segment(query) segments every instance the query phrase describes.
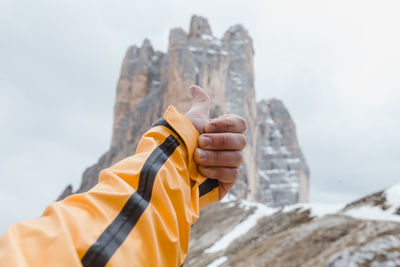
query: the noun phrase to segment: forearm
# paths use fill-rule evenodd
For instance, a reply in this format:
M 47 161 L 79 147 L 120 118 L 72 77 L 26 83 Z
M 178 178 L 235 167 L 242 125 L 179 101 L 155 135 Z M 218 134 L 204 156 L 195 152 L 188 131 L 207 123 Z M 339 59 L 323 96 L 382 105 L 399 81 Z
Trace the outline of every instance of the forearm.
M 103 171 L 100 176 L 99 184 L 87 193 L 74 195 L 64 200 L 50 205 L 41 218 L 12 226 L 0 240 L 0 265 L 33 266 L 79 266 L 82 262 L 83 266 L 103 266 L 107 264 L 118 266 L 135 265 L 158 266 L 181 265 L 187 253 L 190 228 L 199 215 L 199 184 L 207 180 L 197 172 L 197 166 L 193 161 L 193 152 L 197 145 L 198 133 L 183 115 L 170 108 L 165 115 L 165 121 L 170 123 L 170 128 L 162 125 L 153 127 L 141 140 L 136 154 Z M 218 200 L 218 187 L 213 187 L 203 197 L 205 205 Z

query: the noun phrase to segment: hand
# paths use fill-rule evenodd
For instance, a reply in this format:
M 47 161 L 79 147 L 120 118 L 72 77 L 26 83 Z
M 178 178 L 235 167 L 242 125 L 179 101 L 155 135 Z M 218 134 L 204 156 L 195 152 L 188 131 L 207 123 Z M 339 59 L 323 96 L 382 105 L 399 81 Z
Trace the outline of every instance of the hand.
M 199 148 L 197 148 L 194 155 L 194 159 L 198 166 L 199 172 L 204 176 L 219 180 L 220 200 L 230 191 L 237 179 L 239 172 L 239 168 L 243 159 L 241 152 L 246 145 L 246 140 L 243 134 L 246 130 L 247 126 L 245 120 L 238 115 L 228 114 L 209 121 L 210 100 L 208 95 L 204 90 L 197 86 L 192 86 L 188 89 L 193 100 L 193 105 L 186 115 L 201 135 L 198 140 Z

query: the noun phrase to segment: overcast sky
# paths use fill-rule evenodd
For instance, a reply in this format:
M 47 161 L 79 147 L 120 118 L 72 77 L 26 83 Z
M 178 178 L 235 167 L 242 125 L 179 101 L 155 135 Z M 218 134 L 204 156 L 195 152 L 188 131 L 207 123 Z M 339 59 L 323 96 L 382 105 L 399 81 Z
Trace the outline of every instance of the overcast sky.
M 183 0 L 147 1 L 17 0 L 0 0 L 0 234 L 11 223 L 39 216 L 49 202 L 53 201 L 69 182 L 78 187 L 83 170 L 97 161 L 100 155 L 108 149 L 111 137 L 112 117 L 116 85 L 122 60 L 129 45 L 141 43 L 147 36 L 157 50 L 166 51 L 169 30 L 174 27 L 188 29 L 191 15 L 196 14 L 207 17 L 215 35 L 221 37 L 229 26 L 240 23 L 248 29 L 254 41 L 257 99 L 274 97 L 284 100 L 297 126 L 298 137 L 311 171 L 311 201 L 329 204 L 342 204 L 397 183 L 400 178 L 400 33 L 399 1 L 350 1 L 248 0 L 244 1 L 218 0 L 187 1 Z

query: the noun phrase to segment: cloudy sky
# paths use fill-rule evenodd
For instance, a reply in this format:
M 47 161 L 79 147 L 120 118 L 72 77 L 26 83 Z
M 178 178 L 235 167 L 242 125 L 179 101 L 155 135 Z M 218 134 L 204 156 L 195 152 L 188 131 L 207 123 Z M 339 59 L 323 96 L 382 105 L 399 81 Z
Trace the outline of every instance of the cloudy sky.
M 400 178 L 400 33 L 399 1 L 348 0 L 344 1 L 297 0 L 195 1 L 176 0 L 160 1 L 126 1 L 122 0 L 104 1 L 62 0 L 58 1 L 0 0 L 0 233 L 11 223 L 39 216 L 48 203 L 55 199 L 67 184 L 79 185 L 81 175 L 85 168 L 97 161 L 98 157 L 108 149 L 111 137 L 112 115 L 116 85 L 123 56 L 129 45 L 140 44 L 147 36 L 157 50 L 166 51 L 169 30 L 174 27 L 188 28 L 191 15 L 196 14 L 207 17 L 216 36 L 221 36 L 229 26 L 240 23 L 248 29 L 254 41 L 255 55 L 256 90 L 258 99 L 275 97 L 283 100 L 296 123 L 299 140 L 311 170 L 311 201 L 328 204 L 342 204 L 397 183 Z

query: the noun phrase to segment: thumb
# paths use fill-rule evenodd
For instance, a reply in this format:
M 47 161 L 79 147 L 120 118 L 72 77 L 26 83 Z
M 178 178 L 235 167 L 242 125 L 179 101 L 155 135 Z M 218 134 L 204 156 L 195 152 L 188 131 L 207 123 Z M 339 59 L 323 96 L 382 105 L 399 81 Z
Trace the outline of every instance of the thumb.
M 193 85 L 189 87 L 189 93 L 192 99 L 192 105 L 187 114 L 191 114 L 190 115 L 199 119 L 207 119 L 209 118 L 210 108 L 210 98 L 208 94 L 205 90 L 198 86 L 194 85 Z

